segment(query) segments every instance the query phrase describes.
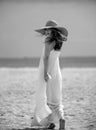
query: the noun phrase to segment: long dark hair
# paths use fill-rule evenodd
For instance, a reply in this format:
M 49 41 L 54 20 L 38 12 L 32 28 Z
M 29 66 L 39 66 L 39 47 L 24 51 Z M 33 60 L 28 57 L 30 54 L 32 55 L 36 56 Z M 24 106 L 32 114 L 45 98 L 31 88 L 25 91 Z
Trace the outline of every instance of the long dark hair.
M 45 41 L 49 43 L 50 44 L 55 41 L 55 43 L 54 50 L 59 51 L 61 48 L 64 40 L 65 41 L 64 37 L 62 36 L 64 35 L 60 35 L 62 34 L 56 29 L 53 29 L 52 27 L 51 32 L 51 36 L 50 37 L 46 37 Z

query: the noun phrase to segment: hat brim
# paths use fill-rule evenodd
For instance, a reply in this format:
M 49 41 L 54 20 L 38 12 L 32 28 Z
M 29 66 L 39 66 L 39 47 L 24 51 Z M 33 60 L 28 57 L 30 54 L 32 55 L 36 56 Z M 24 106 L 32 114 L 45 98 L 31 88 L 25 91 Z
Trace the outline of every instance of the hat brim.
M 42 34 L 43 36 L 45 34 L 45 30 L 48 29 L 52 29 L 54 27 L 50 26 L 47 26 L 49 27 L 43 27 L 39 29 L 36 29 L 35 31 Z
M 45 34 L 45 30 L 48 29 L 54 29 L 58 30 L 61 34 L 67 37 L 68 36 L 68 32 L 66 28 L 57 26 L 56 27 L 50 26 L 46 27 L 44 27 L 40 29 L 36 29 L 35 31 L 42 34 L 43 36 Z

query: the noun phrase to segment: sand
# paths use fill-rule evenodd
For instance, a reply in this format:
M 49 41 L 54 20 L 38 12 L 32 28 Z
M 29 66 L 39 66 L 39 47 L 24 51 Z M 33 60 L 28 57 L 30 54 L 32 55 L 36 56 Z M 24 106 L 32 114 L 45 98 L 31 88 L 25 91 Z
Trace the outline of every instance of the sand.
M 36 68 L 0 68 L 0 130 L 11 130 L 14 128 L 15 130 L 19 129 L 30 128 L 31 121 L 31 117 L 33 116 L 35 106 L 35 102 L 34 98 L 35 98 L 36 87 L 38 86 L 37 77 L 38 69 Z M 65 68 L 61 70 L 62 72 L 63 80 L 62 85 L 63 83 L 63 100 L 65 116 L 66 124 L 66 130 L 96 130 L 96 68 Z

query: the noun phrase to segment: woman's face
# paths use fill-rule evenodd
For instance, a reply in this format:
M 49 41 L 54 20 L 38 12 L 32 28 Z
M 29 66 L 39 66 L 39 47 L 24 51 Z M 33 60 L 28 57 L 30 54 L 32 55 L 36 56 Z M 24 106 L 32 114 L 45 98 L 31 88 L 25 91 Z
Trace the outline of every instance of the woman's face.
M 51 34 L 51 30 L 50 29 L 46 29 L 45 32 L 45 36 L 50 36 Z

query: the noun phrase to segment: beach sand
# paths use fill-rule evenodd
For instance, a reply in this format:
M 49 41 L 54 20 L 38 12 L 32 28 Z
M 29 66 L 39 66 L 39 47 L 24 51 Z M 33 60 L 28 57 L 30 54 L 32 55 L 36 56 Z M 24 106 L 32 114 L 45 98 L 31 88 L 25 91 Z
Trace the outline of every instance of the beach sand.
M 14 128 L 15 130 L 18 129 L 30 128 L 31 121 L 31 117 L 33 116 L 35 105 L 35 96 L 36 88 L 38 85 L 37 79 L 38 69 L 36 68 L 0 68 L 0 130 L 11 130 Z M 96 68 L 65 68 L 61 70 L 62 72 L 63 80 L 62 85 L 63 83 L 63 100 L 65 116 L 66 124 L 66 130 L 96 130 Z

